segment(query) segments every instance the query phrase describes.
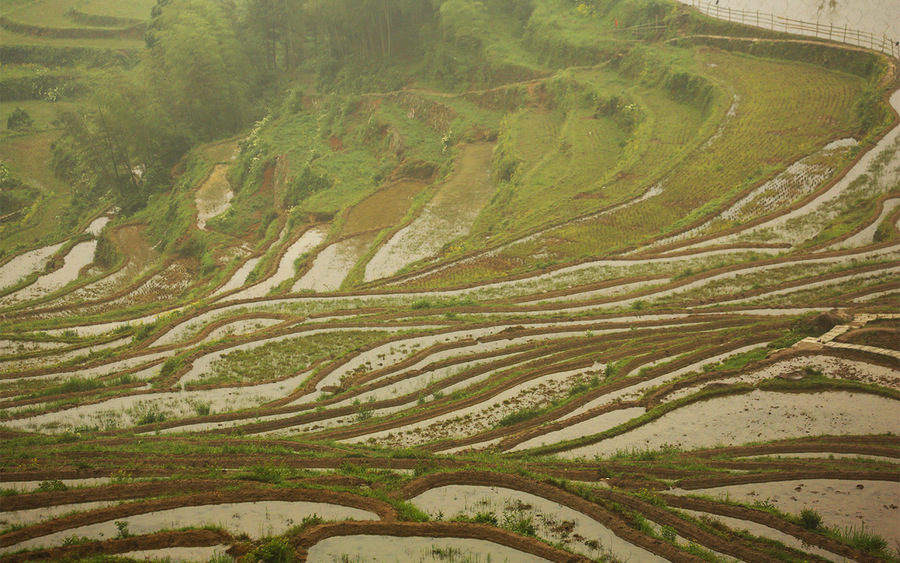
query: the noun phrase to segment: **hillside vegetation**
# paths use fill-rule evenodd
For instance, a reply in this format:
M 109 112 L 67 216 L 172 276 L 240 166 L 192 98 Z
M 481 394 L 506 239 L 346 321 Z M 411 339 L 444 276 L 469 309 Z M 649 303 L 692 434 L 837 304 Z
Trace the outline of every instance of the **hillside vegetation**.
M 719 21 L 668 0 L 8 0 L 0 6 L 0 491 L 0 552 L 4 561 L 364 561 L 389 558 L 414 561 L 897 561 L 900 538 L 896 533 L 900 338 L 900 143 L 897 60 L 874 51 Z

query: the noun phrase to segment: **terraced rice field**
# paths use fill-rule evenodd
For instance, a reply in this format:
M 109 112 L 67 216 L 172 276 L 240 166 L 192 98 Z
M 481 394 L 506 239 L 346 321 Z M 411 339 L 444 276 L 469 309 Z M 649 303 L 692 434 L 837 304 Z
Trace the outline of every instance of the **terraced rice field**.
M 229 213 L 227 150 L 211 147 L 212 174 L 191 189 L 194 231 L 218 237 L 206 274 L 197 260 L 148 245 L 147 226 L 99 215 L 70 240 L 26 248 L 0 262 L 0 553 L 4 562 L 120 556 L 125 560 L 254 561 L 280 550 L 307 561 L 880 561 L 900 558 L 900 417 L 900 135 L 896 64 L 887 75 L 893 123 L 868 140 L 854 138 L 848 126 L 863 78 L 790 61 L 758 58 L 711 48 L 701 50 L 697 61 L 731 99 L 707 113 L 633 82 L 627 98 L 649 117 L 637 128 L 578 109 L 562 117 L 536 102 L 555 76 L 528 83 L 534 106 L 507 117 L 497 139 L 460 143 L 445 178 L 392 179 L 338 214 L 293 223 L 281 208 L 257 241 L 216 232 L 216 217 Z M 496 178 L 500 147 L 518 150 L 519 192 Z M 614 79 L 606 66 L 562 71 L 580 85 Z M 105 237 L 119 243 L 116 267 L 98 267 L 94 250 Z M 461 100 L 435 94 L 409 93 L 447 111 Z M 811 91 L 803 100 L 772 89 L 790 80 Z M 775 85 L 756 84 L 746 76 L 769 73 Z M 594 169 L 573 166 L 592 158 Z M 7 16 L 32 17 L 24 8 Z M 766 139 L 748 138 L 764 127 Z

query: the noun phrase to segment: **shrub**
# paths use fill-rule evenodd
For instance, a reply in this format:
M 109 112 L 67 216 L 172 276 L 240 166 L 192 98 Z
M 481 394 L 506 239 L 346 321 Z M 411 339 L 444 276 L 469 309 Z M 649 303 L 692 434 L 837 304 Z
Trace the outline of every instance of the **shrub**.
M 478 512 L 471 520 L 472 522 L 479 523 L 484 523 L 496 526 L 498 525 L 498 520 L 496 514 L 493 512 Z
M 155 407 L 151 407 L 140 417 L 138 421 L 138 425 L 146 425 L 160 423 L 166 421 L 166 415 L 163 411 L 159 410 Z
M 42 492 L 63 491 L 69 490 L 67 486 L 59 480 L 48 480 L 40 483 L 37 490 Z
M 95 265 L 104 269 L 111 267 L 117 261 L 118 252 L 115 245 L 111 240 L 106 232 L 99 236 L 93 259 Z
M 160 370 L 160 376 L 164 378 L 174 375 L 181 367 L 182 363 L 182 357 L 174 357 L 166 360 L 163 364 Z M 143 332 L 143 328 L 139 333 L 140 334 Z
M 500 419 L 500 421 L 496 424 L 500 427 L 504 427 L 509 426 L 535 418 L 543 413 L 545 409 L 525 409 L 515 412 L 509 414 Z
M 17 106 L 9 115 L 7 121 L 7 128 L 10 130 L 17 130 L 30 129 L 33 125 L 33 121 L 28 112 Z
M 666 525 L 661 528 L 661 534 L 663 539 L 668 542 L 674 542 L 676 539 L 676 530 L 672 526 Z
M 91 538 L 84 536 L 71 535 L 66 537 L 63 541 L 63 546 L 70 546 L 79 545 L 91 542 Z
M 142 324 L 136 331 L 133 337 L 134 341 L 137 342 L 142 340 L 148 337 L 158 326 L 156 322 L 146 324 Z M 167 364 L 169 360 L 174 360 L 172 359 L 167 360 Z
M 329 176 L 316 174 L 307 163 L 302 168 L 295 178 L 291 181 L 285 193 L 283 203 L 286 209 L 297 205 L 305 199 L 332 186 L 333 181 Z
M 812 509 L 803 509 L 800 514 L 800 524 L 805 528 L 811 530 L 815 530 L 821 525 L 822 519 L 819 513 Z

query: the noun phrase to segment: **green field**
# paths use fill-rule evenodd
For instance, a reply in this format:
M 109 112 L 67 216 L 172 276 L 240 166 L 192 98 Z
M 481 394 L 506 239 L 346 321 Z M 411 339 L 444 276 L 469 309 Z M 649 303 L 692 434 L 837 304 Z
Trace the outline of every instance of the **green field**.
M 896 522 L 900 384 L 900 185 L 896 60 L 875 52 L 714 20 L 673 0 L 334 0 L 221 2 L 217 0 L 9 0 L 0 5 L 0 389 L 0 557 L 4 562 L 134 563 L 138 562 L 260 563 L 401 561 L 708 562 L 900 561 Z

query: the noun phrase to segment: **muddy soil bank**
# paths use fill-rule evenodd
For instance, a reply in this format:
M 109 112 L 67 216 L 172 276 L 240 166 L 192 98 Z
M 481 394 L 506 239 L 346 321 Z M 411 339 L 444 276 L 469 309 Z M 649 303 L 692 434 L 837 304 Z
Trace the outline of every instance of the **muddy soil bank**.
M 489 177 L 490 162 L 494 146 L 489 144 L 463 146 L 455 172 L 439 189 L 435 196 L 412 223 L 400 230 L 379 249 L 370 261 L 365 270 L 365 280 L 369 281 L 392 275 L 406 265 L 437 254 L 444 245 L 468 233 L 481 210 L 494 190 Z
M 691 456 L 707 458 L 725 455 L 736 457 L 742 457 L 776 455 L 782 453 L 794 453 L 817 452 L 869 455 L 900 458 L 900 436 L 846 436 L 844 437 L 818 437 L 793 440 L 772 444 L 720 448 L 708 450 L 698 450 L 691 452 Z
M 216 164 L 209 176 L 196 192 L 195 201 L 197 209 L 197 227 L 202 230 L 206 230 L 206 225 L 209 220 L 227 210 L 234 195 L 227 177 L 230 164 Z

